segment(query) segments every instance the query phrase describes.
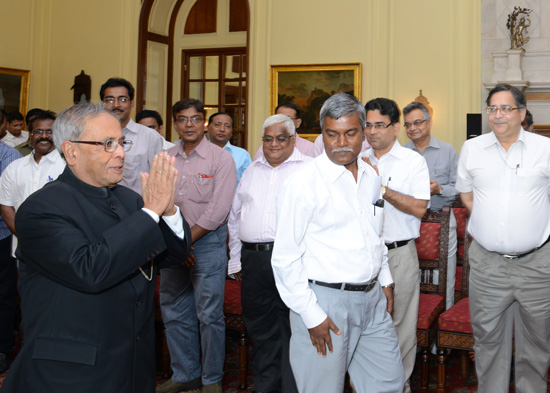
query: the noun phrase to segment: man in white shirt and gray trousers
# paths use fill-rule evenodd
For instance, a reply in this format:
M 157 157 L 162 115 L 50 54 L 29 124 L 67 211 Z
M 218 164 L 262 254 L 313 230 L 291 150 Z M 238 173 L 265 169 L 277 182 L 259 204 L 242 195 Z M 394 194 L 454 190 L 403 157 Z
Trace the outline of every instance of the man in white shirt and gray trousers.
M 387 261 L 387 250 L 381 237 L 381 214 L 374 214 L 374 205 L 380 191 L 380 180 L 372 167 L 357 159 L 364 136 L 365 110 L 357 99 L 343 92 L 330 97 L 321 108 L 320 121 L 326 151 L 291 176 L 283 186 L 277 197 L 277 227 L 272 263 L 277 288 L 283 300 L 291 310 L 290 321 L 292 334 L 290 344 L 290 360 L 298 389 L 301 393 L 342 392 L 347 371 L 358 393 L 377 391 L 402 393 L 404 376 L 398 344 L 390 313 L 393 307 L 393 281 Z
M 550 361 L 550 199 L 548 190 L 550 181 L 550 139 L 526 131 L 520 127 L 526 113 L 526 99 L 521 91 L 509 85 L 499 84 L 490 91 L 487 100 L 488 120 L 492 131 L 465 142 L 459 159 L 457 189 L 465 206 L 471 213 L 468 230 L 473 239 L 469 251 L 470 275 L 469 287 L 471 320 L 475 342 L 476 366 L 479 393 L 496 392 L 509 392 L 513 337 L 515 344 L 515 388 L 518 393 L 545 392 Z
M 366 133 L 367 139 L 372 148 L 363 153 L 365 160 L 374 166 L 382 178 L 381 197 L 384 201 L 384 220 L 382 234 L 388 250 L 388 261 L 392 275 L 395 281 L 393 322 L 398 336 L 405 374 L 405 393 L 410 392 L 409 380 L 414 367 L 416 356 L 416 335 L 420 290 L 419 263 L 414 239 L 419 237 L 421 219 L 425 213 L 430 196 L 430 181 L 428 168 L 425 159 L 415 152 L 400 145 L 397 138 L 401 125 L 399 121 L 400 113 L 398 106 L 394 101 L 386 98 L 376 98 L 366 103 Z

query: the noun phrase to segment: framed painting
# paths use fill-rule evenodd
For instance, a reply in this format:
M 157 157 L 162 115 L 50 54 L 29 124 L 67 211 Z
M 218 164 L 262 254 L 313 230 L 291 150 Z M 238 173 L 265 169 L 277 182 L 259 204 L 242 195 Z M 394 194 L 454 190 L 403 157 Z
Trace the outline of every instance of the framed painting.
M 25 116 L 27 111 L 30 75 L 30 70 L 24 70 L 0 67 L 0 109 L 4 109 L 8 113 L 16 110 L 20 112 Z
M 321 132 L 319 121 L 319 113 L 323 104 L 331 95 L 342 92 L 350 93 L 361 100 L 361 63 L 343 63 L 338 64 L 292 65 L 272 65 L 270 75 L 270 103 L 271 113 L 275 114 L 275 108 L 280 104 L 291 101 L 299 107 L 301 111 L 302 124 L 298 131 L 301 136 L 313 141 Z

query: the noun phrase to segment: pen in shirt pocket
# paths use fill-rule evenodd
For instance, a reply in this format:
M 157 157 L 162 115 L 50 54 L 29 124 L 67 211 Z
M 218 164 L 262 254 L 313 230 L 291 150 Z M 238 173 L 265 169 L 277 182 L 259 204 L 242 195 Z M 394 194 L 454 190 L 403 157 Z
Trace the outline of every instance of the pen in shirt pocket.
M 204 183 L 203 182 L 203 179 L 206 178 L 212 178 L 212 175 L 209 175 L 201 173 L 198 173 L 194 176 L 197 176 L 200 180 L 200 184 Z

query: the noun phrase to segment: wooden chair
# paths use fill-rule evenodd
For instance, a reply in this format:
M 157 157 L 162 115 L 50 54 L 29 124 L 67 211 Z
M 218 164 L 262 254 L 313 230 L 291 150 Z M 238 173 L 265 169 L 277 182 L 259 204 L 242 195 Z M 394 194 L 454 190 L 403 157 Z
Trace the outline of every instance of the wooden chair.
M 225 287 L 224 310 L 226 329 L 234 330 L 238 331 L 240 335 L 239 362 L 239 372 L 240 388 L 245 389 L 247 385 L 248 361 L 248 338 L 244 322 L 242 317 L 241 294 L 241 282 L 239 281 L 227 279 Z
M 430 347 L 436 338 L 437 324 L 437 317 L 445 308 L 447 273 L 448 247 L 450 214 L 450 207 L 446 206 L 439 212 L 427 211 L 421 222 L 420 237 L 415 240 L 418 255 L 421 278 L 420 287 L 419 312 L 417 326 L 417 344 L 421 349 L 422 353 L 421 376 L 421 384 L 420 391 L 424 393 L 428 391 L 429 367 Z M 438 283 L 433 283 L 434 269 L 439 269 Z
M 447 353 L 445 349 L 452 349 L 461 350 L 462 374 L 465 379 L 468 377 L 468 352 L 473 351 L 474 345 L 474 341 L 469 308 L 468 287 L 469 266 L 468 251 L 471 240 L 470 236 L 465 237 L 462 279 L 462 287 L 461 291 L 463 298 L 448 310 L 442 313 L 439 317 L 437 336 L 438 358 L 438 380 L 437 393 L 445 393 L 446 386 L 446 357 Z
M 463 268 L 464 250 L 464 246 L 466 235 L 467 220 L 468 218 L 466 208 L 458 198 L 452 205 L 453 212 L 455 216 L 457 224 L 457 263 L 456 267 L 455 290 L 455 299 L 454 303 L 456 303 L 463 298 L 462 293 L 462 276 Z

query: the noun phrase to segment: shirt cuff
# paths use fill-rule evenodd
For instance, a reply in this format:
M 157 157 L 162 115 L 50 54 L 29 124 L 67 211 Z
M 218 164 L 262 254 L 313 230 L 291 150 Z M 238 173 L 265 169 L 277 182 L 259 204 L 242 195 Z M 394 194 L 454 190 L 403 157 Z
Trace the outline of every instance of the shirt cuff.
M 307 329 L 313 328 L 321 324 L 327 317 L 327 315 L 317 302 L 313 309 L 306 312 L 300 315 Z
M 180 210 L 178 206 L 175 206 L 176 210 L 176 214 L 169 216 L 162 216 L 163 219 L 168 226 L 177 237 L 183 240 L 184 236 L 183 219 L 180 213 Z M 148 214 L 156 223 L 159 223 L 160 219 L 158 215 L 154 212 L 146 208 L 141 209 Z
M 146 208 L 142 208 L 142 210 L 148 214 L 156 223 L 159 223 L 159 215 L 154 212 L 151 210 Z

